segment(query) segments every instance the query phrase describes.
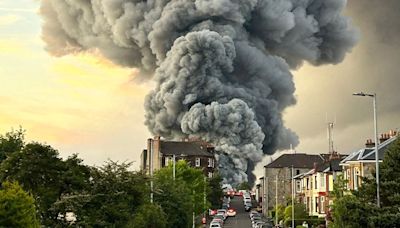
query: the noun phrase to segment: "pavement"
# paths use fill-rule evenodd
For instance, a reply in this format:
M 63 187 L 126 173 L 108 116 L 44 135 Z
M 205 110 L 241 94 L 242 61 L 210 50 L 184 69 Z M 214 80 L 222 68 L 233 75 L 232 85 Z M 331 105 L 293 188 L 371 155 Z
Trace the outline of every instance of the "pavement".
M 236 209 L 237 213 L 235 217 L 228 217 L 225 222 L 223 228 L 251 228 L 251 221 L 249 217 L 249 213 L 245 211 L 243 203 L 243 198 L 238 196 L 235 196 L 231 201 L 230 206 Z

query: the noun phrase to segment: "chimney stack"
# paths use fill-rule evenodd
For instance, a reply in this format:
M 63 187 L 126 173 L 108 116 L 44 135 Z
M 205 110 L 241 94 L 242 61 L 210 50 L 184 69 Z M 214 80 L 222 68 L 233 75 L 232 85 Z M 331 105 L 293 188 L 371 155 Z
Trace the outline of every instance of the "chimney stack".
M 375 144 L 371 139 L 367 139 L 366 144 L 365 143 L 366 148 L 372 148 L 376 145 Z

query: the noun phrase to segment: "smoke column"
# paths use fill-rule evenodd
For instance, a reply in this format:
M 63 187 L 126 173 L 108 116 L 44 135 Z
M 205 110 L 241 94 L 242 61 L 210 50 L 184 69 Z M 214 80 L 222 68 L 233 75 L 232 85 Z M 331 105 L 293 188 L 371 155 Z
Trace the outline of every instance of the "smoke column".
M 282 112 L 289 106 L 295 104 L 295 88 L 290 70 L 299 67 L 305 61 L 315 65 L 340 63 L 357 41 L 357 32 L 342 12 L 347 0 L 126 0 L 41 0 L 41 14 L 44 19 L 42 36 L 47 45 L 46 50 L 55 56 L 96 50 L 117 64 L 140 69 L 142 77 L 148 77 L 156 81 L 156 87 L 145 99 L 146 124 L 152 133 L 170 139 L 175 139 L 188 136 L 199 137 L 214 144 L 219 152 L 217 156 L 220 171 L 227 182 L 234 184 L 246 181 L 254 182 L 253 168 L 265 154 L 272 154 L 277 150 L 289 148 L 289 144 L 298 145 L 298 136 L 283 125 Z

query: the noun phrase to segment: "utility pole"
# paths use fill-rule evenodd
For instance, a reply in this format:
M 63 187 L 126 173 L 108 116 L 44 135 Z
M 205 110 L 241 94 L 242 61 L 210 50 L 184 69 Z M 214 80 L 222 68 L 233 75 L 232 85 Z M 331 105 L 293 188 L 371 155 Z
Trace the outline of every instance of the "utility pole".
M 207 210 L 206 205 L 206 179 L 208 178 L 204 177 L 204 185 L 203 200 L 203 208 L 204 214 L 203 216 L 205 219 L 206 215 L 206 208 Z
M 295 187 L 294 182 L 294 168 L 292 164 L 292 170 L 291 168 L 292 174 L 292 179 L 291 177 L 292 187 L 291 185 L 292 189 L 292 228 L 296 227 L 295 226 L 294 213 L 295 213 L 294 206 L 294 198 L 295 196 L 294 185 Z
M 377 94 L 375 93 L 368 93 L 361 92 L 357 93 L 353 93 L 354 96 L 373 97 L 373 102 L 374 122 L 374 128 L 375 148 L 375 155 L 376 175 L 376 183 L 377 187 L 376 188 L 377 206 L 380 207 L 380 190 L 379 171 L 379 163 L 378 138 L 378 134 L 377 115 Z
M 378 129 L 377 122 L 377 96 L 375 92 L 373 95 L 373 100 L 374 118 L 374 127 L 375 145 L 375 155 L 376 171 L 376 175 L 377 193 L 377 203 L 378 209 L 380 206 L 380 193 L 379 168 L 379 160 L 378 141 L 378 132 L 377 127 Z
M 266 182 L 268 186 L 267 187 L 266 200 L 265 205 L 266 203 L 266 215 L 268 218 L 268 214 L 269 210 L 268 208 L 269 206 L 269 201 L 268 203 L 269 199 L 269 184 L 268 180 L 269 182 L 269 177 L 266 177 Z
M 275 211 L 275 215 L 276 225 L 278 225 L 278 175 L 276 175 L 276 194 L 275 199 L 276 197 L 275 201 L 276 199 Z
M 192 228 L 195 228 L 195 200 L 193 200 L 193 206 L 192 221 Z M 194 197 L 196 192 L 193 190 L 193 199 Z
M 174 153 L 173 155 L 173 178 L 174 182 L 176 178 L 176 157 Z
M 153 164 L 154 166 L 153 161 L 153 155 L 154 151 L 153 150 L 153 140 L 151 140 L 150 147 L 150 189 L 151 187 L 150 192 L 150 202 L 153 203 Z

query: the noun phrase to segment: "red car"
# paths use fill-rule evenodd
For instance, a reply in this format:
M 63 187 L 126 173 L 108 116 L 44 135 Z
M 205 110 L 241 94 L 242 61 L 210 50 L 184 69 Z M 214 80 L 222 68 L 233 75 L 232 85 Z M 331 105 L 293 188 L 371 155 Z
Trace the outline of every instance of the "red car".
M 236 216 L 236 210 L 232 208 L 231 208 L 227 210 L 227 215 L 228 217 L 232 217 Z
M 243 192 L 237 191 L 235 192 L 235 196 L 243 196 Z

